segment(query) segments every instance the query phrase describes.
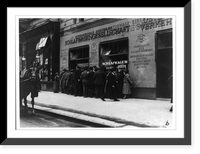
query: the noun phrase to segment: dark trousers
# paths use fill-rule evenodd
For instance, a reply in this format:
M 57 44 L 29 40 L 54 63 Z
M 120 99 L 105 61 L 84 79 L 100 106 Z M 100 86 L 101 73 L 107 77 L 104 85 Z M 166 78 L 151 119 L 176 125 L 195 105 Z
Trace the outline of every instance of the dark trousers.
M 93 84 L 89 84 L 88 87 L 88 95 L 89 97 L 93 97 L 95 95 L 94 86 Z
M 105 98 L 107 93 L 106 92 L 110 93 L 109 94 L 108 98 L 109 97 L 111 99 L 117 100 L 117 96 L 116 89 L 115 87 L 110 87 L 105 90 L 107 91 L 104 91 L 103 96 L 102 94 L 101 99 L 104 99 Z
M 123 98 L 122 90 L 123 86 L 123 84 L 117 84 L 116 87 L 117 97 L 119 98 Z
M 84 97 L 88 97 L 88 85 L 84 83 L 83 84 L 83 95 Z
M 70 94 L 70 88 L 69 90 L 70 86 L 65 86 L 65 92 L 66 94 Z
M 78 82 L 75 83 L 75 96 L 81 96 L 82 94 L 82 84 L 81 86 L 82 83 L 78 81 Z
M 69 94 L 73 95 L 75 90 L 74 89 L 74 84 L 71 84 L 69 87 Z
M 103 85 L 95 85 L 95 96 L 96 98 L 100 98 L 102 96 L 103 92 Z

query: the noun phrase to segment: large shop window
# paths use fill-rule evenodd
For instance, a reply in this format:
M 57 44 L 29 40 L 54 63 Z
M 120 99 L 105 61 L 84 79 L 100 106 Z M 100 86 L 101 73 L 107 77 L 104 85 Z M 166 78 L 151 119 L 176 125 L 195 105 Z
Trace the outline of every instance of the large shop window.
M 85 67 L 89 66 L 89 46 L 87 45 L 88 46 L 84 46 L 75 48 L 69 49 L 69 67 L 70 69 L 74 69 L 77 67 L 75 66 Z
M 30 65 L 34 60 L 37 64 L 38 62 L 39 74 L 41 81 L 52 81 L 53 77 L 52 76 L 52 54 L 50 46 L 51 42 L 48 36 L 47 37 L 39 38 L 38 37 L 28 41 L 27 42 L 23 44 L 23 50 L 22 48 L 25 58 L 26 56 L 26 61 L 22 63 L 27 63 L 22 65 L 24 66 L 22 67 L 26 67 L 24 65 L 30 66 Z
M 53 57 L 52 52 L 51 43 L 50 39 L 47 39 L 50 37 L 43 37 L 43 39 L 42 37 L 38 43 L 37 42 L 36 49 L 38 55 L 39 53 L 39 58 L 37 59 L 40 65 L 41 71 L 40 70 L 41 80 L 44 81 L 53 81 L 53 69 L 52 71 L 53 65 Z
M 127 70 L 128 64 L 128 38 L 122 38 L 124 39 L 113 40 L 108 42 L 104 42 L 100 43 L 100 63 L 101 67 L 103 65 L 108 69 L 113 68 L 111 67 L 120 68 L 126 68 Z

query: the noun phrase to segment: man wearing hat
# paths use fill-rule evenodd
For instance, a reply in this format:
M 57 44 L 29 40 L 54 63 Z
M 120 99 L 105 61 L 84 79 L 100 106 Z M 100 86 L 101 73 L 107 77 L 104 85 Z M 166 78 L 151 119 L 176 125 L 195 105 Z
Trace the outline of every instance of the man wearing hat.
M 114 101 L 120 101 L 117 99 L 116 88 L 116 76 L 114 72 L 115 70 L 115 68 L 111 68 L 108 73 L 106 77 L 106 81 L 104 89 L 104 92 L 101 98 L 102 101 L 105 101 L 105 96 L 107 95 L 110 99 L 114 99 Z
M 82 94 L 82 88 L 80 87 L 82 87 L 81 84 L 82 84 L 81 81 L 80 77 L 81 75 L 81 71 L 79 66 L 77 66 L 74 72 L 74 88 L 75 92 L 74 90 L 75 94 L 73 95 L 77 96 L 81 96 Z
M 66 69 L 62 69 L 64 70 L 60 73 L 59 77 L 60 85 L 60 90 L 63 94 L 64 92 L 64 81 L 63 77 L 64 73 L 68 70 Z

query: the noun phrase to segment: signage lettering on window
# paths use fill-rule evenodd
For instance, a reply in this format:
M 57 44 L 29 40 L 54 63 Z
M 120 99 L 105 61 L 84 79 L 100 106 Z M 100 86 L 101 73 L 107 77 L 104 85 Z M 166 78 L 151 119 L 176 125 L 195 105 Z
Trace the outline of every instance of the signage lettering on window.
M 121 61 L 112 61 L 106 62 L 102 62 L 102 65 L 108 66 L 111 65 L 118 65 L 127 64 L 129 62 L 127 60 L 123 60 Z

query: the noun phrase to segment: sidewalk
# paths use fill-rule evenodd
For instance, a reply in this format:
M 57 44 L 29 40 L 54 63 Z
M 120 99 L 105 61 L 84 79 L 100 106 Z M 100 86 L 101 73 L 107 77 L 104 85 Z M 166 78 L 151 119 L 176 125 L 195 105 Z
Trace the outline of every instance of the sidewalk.
M 39 96 L 35 98 L 35 108 L 47 111 L 80 119 L 88 121 L 92 121 L 98 123 L 108 125 L 112 127 L 122 127 L 126 126 L 127 127 L 131 126 L 142 127 L 172 127 L 172 122 L 173 112 L 169 112 L 171 105 L 170 101 L 151 100 L 143 99 L 133 99 L 135 98 L 127 99 L 122 99 L 118 102 L 108 99 L 107 98 L 105 102 L 100 99 L 92 98 L 77 97 L 61 93 L 56 93 L 50 92 L 43 91 L 39 92 Z M 27 97 L 28 101 L 31 101 L 30 95 Z M 168 121 L 168 125 L 165 125 L 167 121 Z

